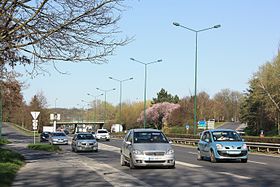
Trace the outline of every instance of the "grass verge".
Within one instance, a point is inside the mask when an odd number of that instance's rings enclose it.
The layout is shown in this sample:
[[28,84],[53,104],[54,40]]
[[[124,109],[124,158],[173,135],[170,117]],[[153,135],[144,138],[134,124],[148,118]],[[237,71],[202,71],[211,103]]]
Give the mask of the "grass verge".
[[7,149],[0,148],[0,181],[1,187],[7,187],[11,186],[12,183],[17,172],[24,163],[24,157],[18,153],[14,151]]
[[5,138],[0,138],[0,145],[8,144],[12,142],[9,141]]
[[28,147],[29,149],[38,150],[52,152],[57,152],[61,151],[61,148],[59,146],[55,145],[45,144],[38,143],[36,144],[29,144]]

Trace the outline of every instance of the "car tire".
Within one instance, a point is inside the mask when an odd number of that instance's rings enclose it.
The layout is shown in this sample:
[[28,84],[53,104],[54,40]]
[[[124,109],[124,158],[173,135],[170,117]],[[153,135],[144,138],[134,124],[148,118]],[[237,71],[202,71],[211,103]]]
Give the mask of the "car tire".
[[97,149],[95,150],[94,151],[94,152],[98,152],[98,149]]
[[210,153],[210,160],[212,163],[216,163],[217,161],[217,159],[216,158],[213,150],[211,150]]
[[247,163],[247,160],[249,159],[241,159],[241,163]]
[[173,165],[168,167],[170,169],[175,169],[175,160]]
[[201,156],[201,151],[199,149],[197,155],[197,160],[203,160],[204,158],[205,157]]
[[126,166],[126,163],[123,155],[121,153],[120,160],[121,166]]
[[135,169],[135,167],[132,156],[130,155],[129,165],[130,169]]

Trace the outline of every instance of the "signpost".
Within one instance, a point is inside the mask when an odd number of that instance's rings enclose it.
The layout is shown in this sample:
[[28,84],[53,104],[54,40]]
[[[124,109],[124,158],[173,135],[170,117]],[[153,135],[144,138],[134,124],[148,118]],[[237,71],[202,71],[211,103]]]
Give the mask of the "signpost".
[[37,130],[38,124],[38,120],[37,119],[40,113],[41,112],[36,111],[32,111],[31,114],[33,118],[32,123],[33,127],[34,139],[34,145],[35,143],[35,130]]
[[198,124],[198,129],[206,129],[206,125],[207,125],[206,121],[199,121]]
[[50,114],[50,120],[54,121],[53,122],[53,129],[55,133],[56,130],[56,124],[57,120],[60,120],[60,114],[54,113],[56,114]]

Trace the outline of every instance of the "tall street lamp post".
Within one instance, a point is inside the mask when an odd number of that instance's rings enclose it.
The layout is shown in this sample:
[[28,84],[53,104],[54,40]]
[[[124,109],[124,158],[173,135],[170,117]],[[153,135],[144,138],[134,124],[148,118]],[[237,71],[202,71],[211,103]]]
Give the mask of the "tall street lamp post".
[[[126,79],[121,80],[111,77],[108,78],[119,82],[120,84],[120,103],[119,108],[120,122],[122,125],[122,83],[126,81],[132,80],[133,78],[133,77]],[[120,128],[120,126],[118,127]],[[120,133],[120,129],[119,130]]]
[[95,111],[94,120],[97,121],[97,98],[103,95],[105,94],[103,94],[95,95],[95,96],[89,93],[86,94],[95,98]]
[[105,115],[104,116],[104,125],[105,125],[107,118],[106,103],[106,98],[107,92],[109,92],[117,89],[113,88],[113,89],[104,90],[99,88],[95,88],[98,90],[104,92],[105,98],[104,107],[104,111]]
[[195,91],[194,100],[194,134],[196,134],[196,130],[197,116],[197,60],[198,46],[197,48],[198,44],[198,33],[201,32],[209,30],[214,29],[221,27],[221,25],[215,25],[215,26],[203,29],[197,30],[190,28],[184,26],[178,23],[174,22],[173,25],[181,27],[190,31],[195,32],[196,36],[195,51],[195,89],[194,93]]
[[146,128],[146,91],[147,93],[146,89],[147,85],[146,87],[147,83],[147,66],[154,63],[162,62],[161,58],[160,60],[158,60],[147,63],[142,62],[133,58],[130,58],[130,60],[143,64],[145,67],[145,75],[144,90],[144,128]]

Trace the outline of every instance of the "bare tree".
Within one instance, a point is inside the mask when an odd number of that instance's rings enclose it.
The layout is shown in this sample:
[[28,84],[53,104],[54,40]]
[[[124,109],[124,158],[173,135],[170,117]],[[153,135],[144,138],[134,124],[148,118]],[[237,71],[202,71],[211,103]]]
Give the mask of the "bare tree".
[[31,65],[34,73],[44,70],[42,65],[51,62],[55,65],[55,63],[60,61],[71,62],[81,62],[85,61],[99,64],[107,62],[106,56],[113,54],[116,47],[124,45],[128,42],[128,38],[122,38],[119,36],[120,32],[117,24],[120,18],[120,14],[123,9],[122,0],[0,0],[0,65],[1,69],[6,66],[13,67],[17,65]]

